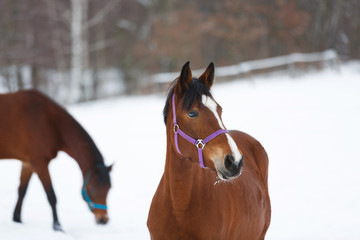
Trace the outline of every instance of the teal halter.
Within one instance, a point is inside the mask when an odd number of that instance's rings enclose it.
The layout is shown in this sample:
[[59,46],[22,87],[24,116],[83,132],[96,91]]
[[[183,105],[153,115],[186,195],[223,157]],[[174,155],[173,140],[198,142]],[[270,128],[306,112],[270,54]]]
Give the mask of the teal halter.
[[92,202],[86,190],[86,187],[88,184],[92,171],[88,171],[90,172],[87,172],[82,189],[82,195],[84,199],[87,203],[90,210],[91,211],[93,211],[93,209],[98,209],[107,210],[107,205],[99,204]]

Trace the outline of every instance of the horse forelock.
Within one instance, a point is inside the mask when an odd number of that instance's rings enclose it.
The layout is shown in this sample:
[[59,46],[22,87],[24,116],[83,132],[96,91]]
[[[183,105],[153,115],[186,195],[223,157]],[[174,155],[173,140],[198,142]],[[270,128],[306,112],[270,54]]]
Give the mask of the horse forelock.
[[[197,101],[201,106],[202,104],[202,96],[208,96],[212,98],[212,96],[209,88],[201,81],[199,79],[193,78],[189,85],[187,90],[183,93],[182,102],[182,108],[186,110],[190,110],[191,106]],[[175,87],[177,83],[178,79],[177,77],[172,83],[169,90],[167,97],[165,106],[163,110],[163,115],[165,124],[167,123],[167,119],[172,96],[175,90]]]

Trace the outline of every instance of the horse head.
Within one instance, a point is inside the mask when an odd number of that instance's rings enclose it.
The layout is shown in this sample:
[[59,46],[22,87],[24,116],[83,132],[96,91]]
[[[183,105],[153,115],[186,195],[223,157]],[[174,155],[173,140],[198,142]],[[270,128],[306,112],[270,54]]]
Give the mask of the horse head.
[[210,91],[210,89],[214,81],[214,76],[215,68],[212,62],[199,78],[193,78],[188,61],[183,67],[179,78],[175,80],[169,93],[166,105],[164,109],[164,120],[168,127],[168,138],[178,154],[185,158],[187,158],[204,168],[208,168],[216,171],[218,177],[223,180],[228,180],[233,179],[241,174],[243,163],[243,157],[234,140],[226,129],[222,120],[222,108],[214,99]]
[[106,200],[109,190],[111,186],[109,173],[113,167],[111,166],[107,167],[103,165],[97,166],[93,169],[86,173],[82,190],[82,194],[84,199],[87,203],[89,207],[90,211],[92,211],[95,216],[96,222],[98,224],[105,224],[108,222],[109,218],[107,213],[107,209]]

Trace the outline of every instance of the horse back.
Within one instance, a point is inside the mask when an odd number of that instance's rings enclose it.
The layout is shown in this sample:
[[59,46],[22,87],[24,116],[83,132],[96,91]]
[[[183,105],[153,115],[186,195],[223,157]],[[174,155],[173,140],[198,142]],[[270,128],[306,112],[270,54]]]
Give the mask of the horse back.
[[0,94],[0,125],[2,137],[0,139],[0,158],[13,158],[28,162],[30,158],[42,158],[51,159],[57,155],[58,136],[55,124],[53,112],[57,110],[58,106],[48,98],[36,90],[22,90],[14,93],[4,94]]

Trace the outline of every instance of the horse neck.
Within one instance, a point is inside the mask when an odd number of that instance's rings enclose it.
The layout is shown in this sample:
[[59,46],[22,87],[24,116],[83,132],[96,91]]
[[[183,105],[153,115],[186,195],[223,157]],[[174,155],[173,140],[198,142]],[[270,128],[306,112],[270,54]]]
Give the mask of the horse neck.
[[184,211],[189,208],[191,201],[203,191],[206,191],[205,186],[199,186],[204,176],[201,168],[190,161],[192,160],[183,157],[178,154],[173,144],[175,143],[171,139],[173,136],[173,134],[169,134],[169,130],[172,131],[172,126],[167,131],[167,144],[166,161],[164,174],[165,180],[165,185],[170,195],[171,202],[174,210],[180,211]]
[[73,118],[68,114],[68,116],[62,119],[58,122],[60,122],[62,145],[63,145],[62,150],[72,157],[78,164],[82,172],[85,178],[86,173],[92,169],[97,165],[104,165],[103,157],[93,141],[84,128]]

